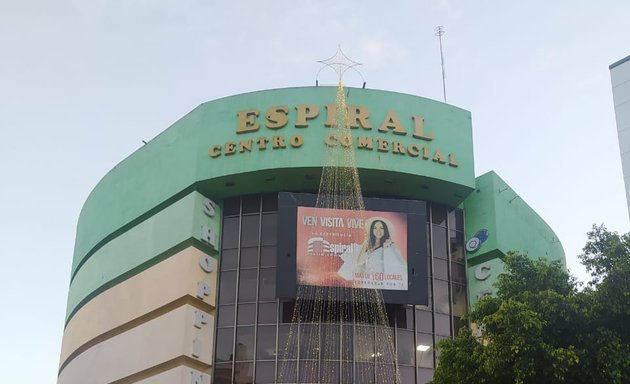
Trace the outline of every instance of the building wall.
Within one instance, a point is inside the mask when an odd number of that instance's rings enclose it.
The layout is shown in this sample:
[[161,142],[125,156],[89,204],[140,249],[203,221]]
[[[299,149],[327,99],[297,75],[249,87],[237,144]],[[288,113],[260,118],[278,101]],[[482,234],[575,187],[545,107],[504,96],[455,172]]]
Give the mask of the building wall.
[[[316,193],[327,146],[341,144],[330,137],[327,121],[336,88],[308,87],[255,92],[212,101],[198,107],[116,166],[96,186],[83,206],[78,224],[59,373],[59,383],[210,383],[212,376],[217,383],[227,377],[249,378],[269,371],[271,360],[254,358],[236,361],[236,344],[225,341],[229,328],[237,339],[240,327],[276,327],[277,333],[285,324],[279,316],[287,305],[272,297],[260,299],[261,283],[270,280],[274,246],[258,239],[250,245],[232,242],[234,236],[241,233],[241,225],[257,220],[260,230],[269,230],[268,220],[274,221],[273,196],[280,191]],[[483,226],[478,216],[510,223],[501,214],[499,199],[486,199],[481,192],[478,201],[465,199],[484,179],[474,180],[470,112],[442,103],[410,95],[374,90],[348,89],[346,97],[351,110],[357,163],[365,196],[428,201],[431,214],[426,229],[431,240],[430,277],[432,300],[427,307],[402,306],[390,310],[405,382],[423,382],[430,379],[437,357],[432,348],[440,338],[453,336],[466,309],[466,261],[463,248],[466,237],[463,208],[472,212],[465,219]],[[228,275],[237,274],[235,285],[255,270],[257,295],[253,300],[226,302]],[[500,252],[520,244],[516,236],[499,236],[490,250]],[[276,322],[259,323],[259,314],[277,312]],[[531,222],[523,222],[518,231],[539,228]],[[420,344],[430,347],[419,355],[414,347]],[[239,324],[250,316],[254,307],[254,323]],[[257,341],[258,332],[247,336]],[[224,354],[231,348],[232,360]]]
[[630,56],[629,56],[610,66],[614,105],[618,135],[622,166],[624,181],[626,189],[627,206],[630,210]]

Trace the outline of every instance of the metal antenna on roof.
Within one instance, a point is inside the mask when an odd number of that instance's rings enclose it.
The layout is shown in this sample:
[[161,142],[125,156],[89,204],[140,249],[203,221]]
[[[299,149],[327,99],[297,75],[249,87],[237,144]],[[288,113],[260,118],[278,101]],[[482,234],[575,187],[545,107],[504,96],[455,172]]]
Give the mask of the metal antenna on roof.
[[445,27],[443,26],[437,26],[435,29],[435,35],[438,36],[439,42],[440,51],[441,63],[442,77],[443,91],[443,95],[444,101],[445,103],[447,99],[446,96],[445,75],[444,57],[443,52],[442,40],[442,36],[446,33],[445,31]]

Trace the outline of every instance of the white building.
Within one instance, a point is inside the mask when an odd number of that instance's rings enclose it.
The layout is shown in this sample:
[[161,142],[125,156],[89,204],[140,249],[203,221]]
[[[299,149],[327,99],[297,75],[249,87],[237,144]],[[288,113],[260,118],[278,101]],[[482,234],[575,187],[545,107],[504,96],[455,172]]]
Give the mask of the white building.
[[610,68],[614,103],[620,150],[624,180],[626,191],[627,205],[630,210],[630,55],[608,66]]

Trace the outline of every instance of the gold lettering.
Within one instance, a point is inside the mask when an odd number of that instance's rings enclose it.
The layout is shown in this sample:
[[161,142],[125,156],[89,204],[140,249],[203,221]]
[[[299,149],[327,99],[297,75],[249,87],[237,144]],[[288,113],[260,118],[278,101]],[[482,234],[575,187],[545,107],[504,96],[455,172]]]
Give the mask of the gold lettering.
[[388,141],[383,139],[378,139],[377,142],[378,144],[378,148],[377,148],[379,152],[387,152],[388,150]]
[[304,128],[308,127],[308,120],[314,119],[318,116],[319,112],[319,108],[315,105],[309,104],[301,104],[296,106],[297,114],[295,126],[297,128]]
[[442,164],[446,163],[445,162],[443,155],[440,150],[436,150],[434,154],[433,161]]
[[449,166],[454,167],[458,167],[458,164],[454,153],[449,153],[448,156],[448,162]]
[[364,148],[372,150],[373,149],[372,138],[370,137],[365,137],[359,136],[358,139],[358,143],[357,147],[360,148]]
[[221,154],[221,146],[219,145],[215,145],[213,146],[212,146],[209,152],[209,156],[213,158],[219,157]]
[[246,150],[250,152],[251,152],[252,148],[252,139],[250,139],[245,141],[241,140],[239,144],[239,152],[242,153]]
[[393,133],[399,135],[406,135],[407,133],[396,113],[393,111],[389,111],[386,116],[379,130],[381,132],[388,132],[388,130],[393,130]]
[[428,146],[424,146],[423,148],[422,146],[423,153],[422,155],[423,159],[428,160],[429,158],[429,150]]
[[325,106],[327,113],[327,117],[326,121],[324,125],[327,127],[332,127],[336,125],[336,105],[334,104],[327,104]]
[[329,147],[333,147],[337,145],[337,140],[335,136],[333,135],[327,135],[324,140],[325,144]]
[[257,141],[259,149],[261,151],[266,149],[266,145],[269,141],[270,140],[265,137],[259,137]]
[[227,142],[225,145],[225,155],[227,156],[235,154],[236,150],[236,143],[232,142]]
[[238,134],[257,131],[259,128],[259,124],[257,118],[259,114],[259,110],[255,109],[251,109],[237,112],[238,124],[236,131],[237,135]]
[[418,157],[419,155],[420,148],[416,145],[414,144],[410,144],[407,148],[407,153],[412,157]]
[[392,152],[394,153],[403,154],[403,155],[405,154],[405,150],[402,143],[397,141],[395,141],[392,143],[393,147]]
[[434,137],[433,134],[424,134],[424,117],[420,115],[416,115],[418,116],[413,116],[412,118],[414,122],[414,132],[413,137],[424,140],[429,141],[433,140]]
[[343,147],[348,148],[351,146],[352,146],[352,137],[349,135],[343,135],[341,138],[341,144]]
[[348,106],[348,122],[350,128],[359,128],[359,126],[367,130],[371,130],[372,128],[371,124],[369,120],[369,111],[367,107],[361,106]]
[[292,147],[297,148],[302,146],[303,144],[303,137],[300,135],[292,135],[290,138],[290,143]]
[[266,116],[266,127],[272,129],[279,129],[284,127],[288,122],[288,106],[274,106],[267,109]]
[[286,147],[284,139],[284,137],[280,136],[273,136],[272,140],[273,142],[272,147],[273,149],[284,148]]

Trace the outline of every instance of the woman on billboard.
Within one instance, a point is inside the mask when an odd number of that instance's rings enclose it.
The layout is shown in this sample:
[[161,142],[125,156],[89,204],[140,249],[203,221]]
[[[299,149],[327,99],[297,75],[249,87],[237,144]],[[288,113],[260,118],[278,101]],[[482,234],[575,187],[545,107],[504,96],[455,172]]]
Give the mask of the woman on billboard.
[[354,281],[354,287],[365,288],[394,289],[407,289],[407,264],[394,244],[388,223],[386,219],[376,217],[366,224],[366,237],[358,253],[353,252],[342,255],[344,263],[337,273],[345,279]]

